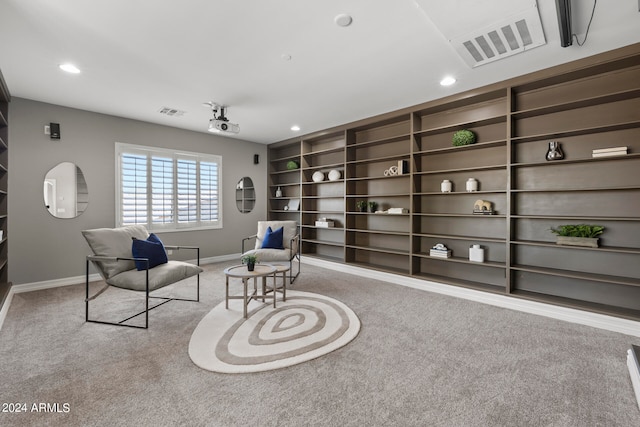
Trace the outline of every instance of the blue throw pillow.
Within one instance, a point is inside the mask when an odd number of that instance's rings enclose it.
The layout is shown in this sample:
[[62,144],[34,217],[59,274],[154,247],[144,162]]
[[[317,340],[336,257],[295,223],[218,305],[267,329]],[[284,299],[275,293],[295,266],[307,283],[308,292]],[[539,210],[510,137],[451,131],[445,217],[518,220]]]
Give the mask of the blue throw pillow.
[[269,226],[266,231],[261,248],[266,249],[270,248],[275,249],[284,249],[283,242],[283,227],[278,228],[273,232],[270,226]]
[[[142,240],[133,238],[132,249],[133,258],[149,258],[149,268],[152,268],[158,265],[168,262],[166,251],[160,239],[155,234],[151,233],[147,240]],[[146,269],[146,263],[143,261],[134,261],[138,271]]]

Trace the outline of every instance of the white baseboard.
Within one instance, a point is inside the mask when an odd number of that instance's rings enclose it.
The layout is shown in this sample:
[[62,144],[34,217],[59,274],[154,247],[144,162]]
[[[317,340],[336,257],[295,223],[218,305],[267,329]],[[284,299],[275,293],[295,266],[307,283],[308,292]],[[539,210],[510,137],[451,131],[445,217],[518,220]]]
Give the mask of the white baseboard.
[[[391,283],[413,288],[470,300],[477,302],[557,319],[638,337],[640,337],[640,322],[574,309],[484,292],[390,273],[382,272],[345,264],[332,262],[310,257],[302,256],[303,264],[313,265],[367,278],[385,281]],[[12,301],[13,294],[53,288],[84,283],[85,275],[67,278],[22,284],[12,286],[6,299],[0,311],[0,330]],[[240,259],[240,253],[200,259],[201,265]],[[93,281],[101,279],[98,274],[93,274],[88,278]]]
[[538,302],[532,301],[460,287],[374,270],[303,256],[301,261],[304,263],[359,276],[378,280],[426,291],[438,293],[500,307],[538,315],[620,333],[633,336],[640,337],[640,322],[616,317]]

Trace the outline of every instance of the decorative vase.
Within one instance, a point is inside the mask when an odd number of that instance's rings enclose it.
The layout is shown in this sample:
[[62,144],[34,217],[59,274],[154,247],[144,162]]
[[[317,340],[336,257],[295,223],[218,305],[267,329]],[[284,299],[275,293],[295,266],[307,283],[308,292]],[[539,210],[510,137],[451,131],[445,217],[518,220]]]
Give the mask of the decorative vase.
[[549,161],[560,160],[564,158],[564,155],[560,147],[559,143],[555,141],[551,141],[550,143],[549,141],[549,147],[546,156],[546,160]]
[[472,244],[469,250],[469,260],[472,262],[484,262],[484,248],[477,244]]
[[282,197],[282,192],[280,187],[278,187],[275,194],[275,197],[278,198]]
[[324,173],[319,171],[317,171],[313,173],[312,178],[313,182],[320,182],[324,180],[325,178]]
[[254,271],[255,267],[255,263],[251,262],[247,263],[247,270],[250,271]]
[[446,179],[442,181],[441,186],[441,192],[446,193],[451,192],[452,190],[452,183],[448,180]]
[[477,180],[473,178],[469,178],[466,183],[466,191],[469,192],[474,192],[478,190],[478,182]]

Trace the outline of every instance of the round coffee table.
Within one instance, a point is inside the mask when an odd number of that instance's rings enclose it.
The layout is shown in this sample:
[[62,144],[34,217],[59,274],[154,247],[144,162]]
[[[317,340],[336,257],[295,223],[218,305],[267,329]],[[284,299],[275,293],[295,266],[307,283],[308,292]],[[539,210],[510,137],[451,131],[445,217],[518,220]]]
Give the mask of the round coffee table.
[[[243,299],[243,313],[245,318],[247,318],[247,307],[250,301],[260,299],[264,302],[266,298],[273,298],[274,309],[276,306],[276,295],[275,291],[272,295],[266,295],[265,289],[266,287],[266,280],[268,276],[273,276],[275,281],[275,274],[277,271],[276,267],[266,264],[256,264],[253,271],[248,271],[247,265],[239,265],[226,268],[224,271],[226,279],[226,309],[229,309],[229,299]],[[229,296],[229,278],[240,278],[243,283],[243,296]],[[254,278],[254,289],[251,295],[248,294],[248,282],[250,278]],[[257,280],[260,276],[262,279],[262,294],[258,294]]]

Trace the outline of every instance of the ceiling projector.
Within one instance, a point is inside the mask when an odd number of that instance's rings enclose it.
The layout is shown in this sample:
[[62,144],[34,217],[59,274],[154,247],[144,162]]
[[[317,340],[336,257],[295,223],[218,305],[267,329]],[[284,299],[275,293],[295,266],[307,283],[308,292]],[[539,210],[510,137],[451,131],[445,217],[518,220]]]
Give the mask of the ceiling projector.
[[[240,132],[240,128],[238,124],[230,123],[228,119],[225,115],[226,106],[220,105],[216,103],[211,101],[203,104],[203,105],[211,108],[213,112],[213,119],[210,119],[209,123],[208,132],[222,132],[234,134],[238,134]],[[218,116],[218,111],[221,113]]]
[[228,122],[228,120],[223,120],[219,118],[215,119],[215,118],[210,120],[208,130],[211,132],[226,132],[235,134],[239,133],[240,129],[239,125]]

